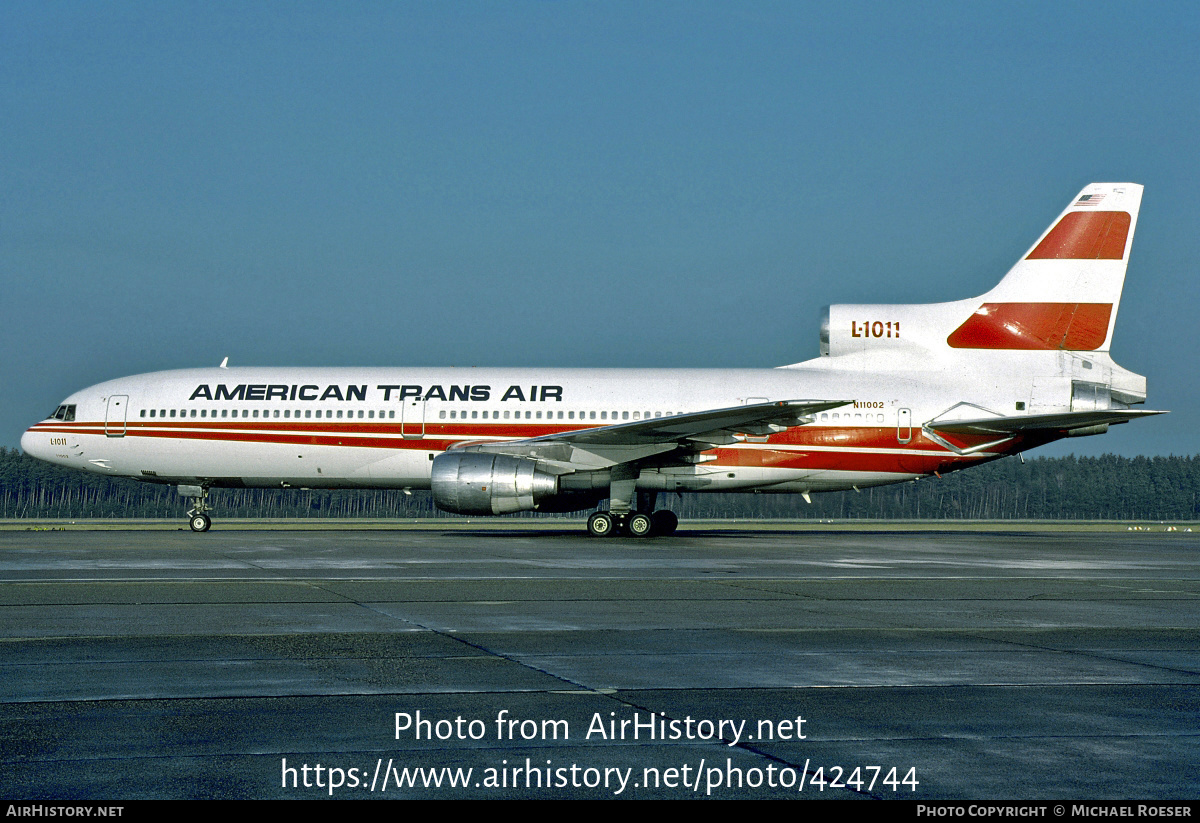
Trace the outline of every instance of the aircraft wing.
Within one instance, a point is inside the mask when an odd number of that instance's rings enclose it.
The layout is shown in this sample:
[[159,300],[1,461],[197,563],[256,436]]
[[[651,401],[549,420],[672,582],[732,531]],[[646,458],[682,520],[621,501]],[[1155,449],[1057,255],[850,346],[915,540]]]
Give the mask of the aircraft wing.
[[971,419],[957,419],[940,422],[936,420],[927,423],[926,427],[942,434],[965,434],[1010,436],[1040,431],[1066,431],[1127,422],[1132,419],[1166,413],[1162,411],[1150,410],[1104,409],[1097,410],[1022,416],[1001,416]]
[[551,468],[567,471],[601,468],[678,450],[701,451],[716,446],[737,442],[737,435],[766,435],[810,422],[812,414],[850,404],[854,401],[793,400],[753,404],[656,418],[565,432],[524,440],[464,444],[458,448],[538,459]]

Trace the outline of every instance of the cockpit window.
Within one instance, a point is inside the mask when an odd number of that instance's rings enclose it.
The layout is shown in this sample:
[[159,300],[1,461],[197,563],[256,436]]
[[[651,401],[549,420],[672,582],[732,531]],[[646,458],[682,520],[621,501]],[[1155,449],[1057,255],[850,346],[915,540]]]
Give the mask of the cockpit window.
[[67,422],[71,422],[75,421],[76,409],[76,404],[65,404],[57,407],[55,411],[50,415],[48,419],[55,419]]

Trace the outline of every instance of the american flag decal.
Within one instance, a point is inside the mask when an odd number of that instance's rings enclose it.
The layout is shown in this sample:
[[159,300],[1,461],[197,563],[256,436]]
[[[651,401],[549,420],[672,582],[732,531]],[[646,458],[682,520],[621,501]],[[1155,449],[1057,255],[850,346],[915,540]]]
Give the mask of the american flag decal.
[[1102,193],[1098,194],[1086,194],[1081,196],[1075,203],[1076,206],[1084,206],[1095,205],[1101,202],[1105,196],[1105,194]]

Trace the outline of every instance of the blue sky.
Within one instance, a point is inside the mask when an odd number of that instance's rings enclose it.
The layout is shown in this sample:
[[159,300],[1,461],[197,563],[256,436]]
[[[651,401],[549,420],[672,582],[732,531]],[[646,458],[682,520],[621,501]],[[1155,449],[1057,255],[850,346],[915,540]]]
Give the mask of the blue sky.
[[9,3],[0,4],[0,343],[4,350],[0,445],[15,446],[22,431],[74,390],[106,378],[230,360],[239,365],[775,366],[816,356],[818,311],[825,303],[938,301],[978,295],[995,283],[1080,188],[1092,181],[1138,181],[1146,192],[1113,348],[1117,362],[1150,378],[1150,406],[1173,414],[1043,449],[1040,454],[1196,454],[1200,203],[1195,191],[1200,154],[1200,10],[1187,3],[360,3]]

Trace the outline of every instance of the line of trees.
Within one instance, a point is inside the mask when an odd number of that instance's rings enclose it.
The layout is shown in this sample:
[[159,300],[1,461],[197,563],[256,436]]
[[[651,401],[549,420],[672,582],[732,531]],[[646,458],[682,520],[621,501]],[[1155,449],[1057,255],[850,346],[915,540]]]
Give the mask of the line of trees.
[[[914,519],[1021,519],[1200,520],[1200,456],[1126,457],[1107,455],[1095,458],[1040,458],[1024,461],[1008,458],[942,477],[864,490],[814,495],[812,505],[793,494],[660,494],[658,506],[673,509],[681,518]],[[184,518],[189,504],[171,487],[62,469],[0,447],[0,518]],[[435,510],[428,492],[254,489],[214,489],[209,497],[218,518],[390,518],[455,517]],[[545,517],[532,512],[516,516]]]

